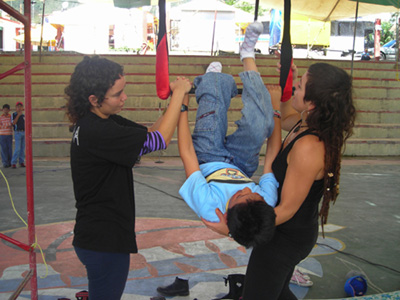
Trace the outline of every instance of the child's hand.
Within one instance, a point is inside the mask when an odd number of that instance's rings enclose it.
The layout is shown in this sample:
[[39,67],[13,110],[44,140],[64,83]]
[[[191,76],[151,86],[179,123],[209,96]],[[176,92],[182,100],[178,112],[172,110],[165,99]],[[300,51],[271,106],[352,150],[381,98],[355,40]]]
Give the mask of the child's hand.
[[176,77],[178,78],[174,81],[170,83],[170,87],[172,92],[173,92],[177,90],[183,90],[186,95],[190,90],[192,86],[192,85],[188,79],[184,77]]
[[282,95],[281,87],[278,85],[267,85],[267,88],[271,96],[271,102],[274,109],[278,109],[279,111],[281,97]]
[[210,229],[222,235],[228,236],[229,235],[229,231],[224,214],[223,214],[217,207],[215,211],[219,219],[219,222],[211,222],[206,220],[202,218],[201,219],[206,226]]
[[[297,80],[298,75],[298,71],[297,67],[293,62],[291,68],[292,69],[293,79],[293,83],[296,79]],[[276,71],[277,70],[278,73],[280,73],[281,68],[281,64],[278,60]]]

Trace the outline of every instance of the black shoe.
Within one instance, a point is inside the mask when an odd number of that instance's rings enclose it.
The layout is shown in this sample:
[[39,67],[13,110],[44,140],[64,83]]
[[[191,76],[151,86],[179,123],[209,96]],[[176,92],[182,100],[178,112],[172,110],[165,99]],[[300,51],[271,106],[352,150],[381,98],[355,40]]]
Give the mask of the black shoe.
[[157,288],[157,292],[164,296],[188,296],[189,294],[189,287],[188,280],[181,279],[177,277],[176,276],[174,283],[171,284],[167,286],[162,286]]
[[214,300],[229,299],[238,300],[241,298],[243,290],[245,275],[243,274],[232,274],[225,278],[225,285],[226,287],[229,282],[229,293],[222,297],[221,298],[213,299]]

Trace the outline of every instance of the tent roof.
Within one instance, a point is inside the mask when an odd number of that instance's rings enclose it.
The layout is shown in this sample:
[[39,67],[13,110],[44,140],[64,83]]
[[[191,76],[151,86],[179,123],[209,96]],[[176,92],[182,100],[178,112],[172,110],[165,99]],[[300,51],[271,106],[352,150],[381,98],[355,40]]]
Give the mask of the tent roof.
[[[297,14],[304,15],[314,19],[325,21],[342,19],[351,17],[355,17],[356,8],[357,2],[350,0],[321,0],[317,1],[303,0],[292,0],[291,12]],[[383,5],[380,3],[395,4],[396,0],[360,0],[358,12],[358,16],[363,16],[377,14],[387,12],[395,12],[399,10],[396,7],[391,5]],[[283,11],[284,0],[260,0],[260,5],[264,8],[275,8]],[[375,4],[364,3],[363,1],[378,3],[382,5]]]
[[[292,13],[307,16],[314,19],[325,21],[336,20],[348,18],[354,18],[356,10],[357,0],[291,0],[292,9]],[[400,8],[400,4],[399,0],[359,0],[359,7],[358,16],[365,16],[388,12],[396,12]],[[80,0],[81,2],[90,3],[107,3],[122,7],[129,4],[130,7],[141,5],[157,5],[159,0]],[[217,0],[201,0],[197,2],[202,2],[205,4],[197,4],[199,9],[197,10],[204,10],[215,11],[215,7],[220,7],[221,11],[224,11],[223,5],[225,4]],[[284,0],[259,0],[262,7],[267,9],[274,8],[279,9],[283,11]],[[182,7],[186,6],[190,11],[190,7],[195,1],[182,5]],[[176,2],[179,0],[166,0],[166,2]],[[248,3],[255,3],[256,0],[249,0]],[[236,9],[232,5],[231,8]]]

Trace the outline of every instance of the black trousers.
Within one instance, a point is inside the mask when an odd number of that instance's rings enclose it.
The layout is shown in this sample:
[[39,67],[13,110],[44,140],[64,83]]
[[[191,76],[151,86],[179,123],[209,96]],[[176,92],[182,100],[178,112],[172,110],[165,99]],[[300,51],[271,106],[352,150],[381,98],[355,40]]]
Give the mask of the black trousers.
[[315,245],[318,235],[318,225],[314,228],[311,228],[297,232],[295,230],[288,235],[278,230],[276,232],[273,239],[267,244],[255,247],[252,252],[249,261],[246,273],[243,295],[243,300],[288,300],[297,299],[295,295],[289,290],[289,283],[295,267],[300,261],[307,257]]

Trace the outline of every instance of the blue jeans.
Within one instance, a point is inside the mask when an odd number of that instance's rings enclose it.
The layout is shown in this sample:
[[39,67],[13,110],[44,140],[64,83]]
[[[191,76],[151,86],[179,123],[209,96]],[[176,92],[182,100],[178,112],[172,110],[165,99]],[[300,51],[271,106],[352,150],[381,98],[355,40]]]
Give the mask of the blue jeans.
[[20,164],[25,162],[25,132],[23,131],[14,131],[15,148],[14,151],[12,158],[11,164],[16,165],[19,160],[19,162]]
[[89,285],[89,300],[117,300],[121,298],[125,287],[128,275],[130,262],[130,253],[115,253],[101,252],[83,249],[78,247],[74,247],[77,255],[80,260],[86,267]]
[[12,153],[12,140],[13,136],[11,135],[0,135],[0,140],[1,154],[2,162],[4,167],[7,167],[11,165]]
[[271,135],[274,127],[273,114],[270,95],[257,71],[247,71],[239,74],[243,83],[242,101],[243,106],[241,119],[235,122],[237,129],[233,134],[226,136],[228,125],[227,113],[231,102],[231,98],[237,95],[236,83],[231,75],[220,73],[210,72],[195,78],[194,83],[196,87],[196,98],[198,105],[195,128],[192,137],[199,164],[210,162],[226,162],[237,166],[250,177],[251,177],[258,167],[260,150],[267,137]]

